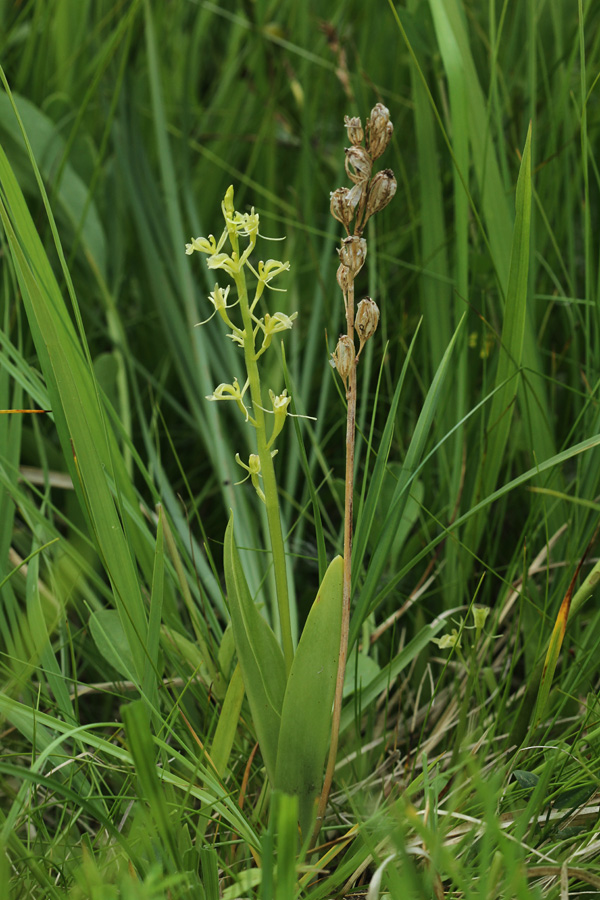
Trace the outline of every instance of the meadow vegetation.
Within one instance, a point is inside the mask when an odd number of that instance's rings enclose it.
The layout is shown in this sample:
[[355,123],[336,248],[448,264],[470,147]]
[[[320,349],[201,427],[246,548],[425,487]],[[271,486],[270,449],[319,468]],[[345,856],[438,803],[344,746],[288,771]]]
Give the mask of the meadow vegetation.
[[[595,896],[600,888],[600,766],[598,513],[600,509],[600,169],[600,8],[594,0],[371,0],[223,0],[1,0],[0,197],[2,272],[0,291],[0,407],[48,412],[0,414],[0,894],[14,900],[164,900],[380,898],[557,898]],[[373,108],[389,110],[394,132],[376,168],[393,170],[398,189],[358,231],[369,251],[350,281],[338,269],[344,217],[330,215],[331,191],[361,182],[362,150],[345,169],[343,148],[361,144],[346,116],[366,122]],[[346,665],[332,721],[342,615],[344,527],[350,507],[354,528]],[[376,331],[363,306],[354,350],[348,349],[350,293],[377,304]],[[354,482],[348,491],[346,414],[356,396]],[[331,788],[323,789],[329,744]]]

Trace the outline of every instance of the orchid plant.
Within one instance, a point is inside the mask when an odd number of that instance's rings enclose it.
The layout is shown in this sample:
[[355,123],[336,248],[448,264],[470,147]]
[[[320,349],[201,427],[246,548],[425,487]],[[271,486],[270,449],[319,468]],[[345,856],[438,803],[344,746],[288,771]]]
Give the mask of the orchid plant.
[[[261,503],[265,503],[276,589],[280,642],[251,597],[235,543],[232,517],[227,527],[224,546],[224,567],[228,602],[239,666],[270,785],[297,798],[299,821],[303,835],[310,836],[331,730],[331,714],[339,656],[342,598],[342,557],[335,558],[326,572],[297,647],[293,644],[285,552],[274,460],[277,440],[289,415],[290,397],[285,389],[280,395],[268,389],[269,407],[265,407],[258,360],[270,349],[274,335],[291,329],[298,313],[289,315],[281,311],[258,313],[259,302],[276,277],[290,268],[288,262],[271,259],[255,263],[251,260],[259,234],[259,215],[253,210],[245,214],[235,210],[233,187],[228,188],[222,205],[225,227],[218,241],[213,236],[193,238],[186,248],[187,254],[204,253],[208,269],[220,270],[232,281],[238,299],[230,303],[231,283],[223,287],[217,283],[208,297],[214,311],[228,327],[227,335],[243,352],[247,380],[241,386],[238,380],[219,384],[207,400],[233,402],[247,425],[254,430],[256,449],[246,460],[236,453],[236,460],[250,480]],[[250,276],[254,283],[252,297],[249,288]]]
[[[238,300],[228,305],[231,284],[222,289],[218,283],[208,297],[214,309],[210,318],[218,313],[229,329],[227,337],[243,350],[247,377],[242,388],[236,378],[232,383],[220,383],[207,399],[214,401],[233,401],[248,424],[255,429],[257,450],[245,463],[237,453],[236,461],[248,474],[260,500],[265,504],[271,543],[282,645],[286,668],[289,673],[293,657],[293,649],[284,545],[273,457],[277,453],[274,444],[284,425],[291,399],[284,390],[280,396],[269,390],[273,421],[269,432],[263,400],[258,360],[270,346],[274,335],[291,328],[298,314],[287,315],[282,312],[258,316],[256,310],[265,289],[281,273],[289,270],[289,262],[270,259],[259,262],[255,269],[250,260],[259,235],[259,215],[252,209],[249,214],[234,210],[234,190],[230,185],[222,204],[225,227],[218,241],[212,234],[207,238],[197,237],[185,246],[188,256],[196,251],[205,254],[207,267],[212,270],[221,270],[233,280]],[[254,296],[250,299],[245,271],[250,270],[256,281]],[[237,324],[232,321],[231,310],[238,305],[241,321]],[[230,253],[223,251],[228,242]],[[247,407],[248,393],[251,410]]]
[[[266,770],[272,786],[298,798],[298,813],[302,837],[315,842],[321,826],[335,765],[347,651],[351,593],[352,509],[357,378],[356,371],[362,350],[377,328],[380,313],[373,298],[363,298],[355,311],[354,282],[366,259],[367,243],[362,233],[369,219],[390,202],[396,192],[396,179],[389,168],[373,174],[373,165],[389,144],[393,130],[388,110],[379,102],[372,110],[364,131],[359,118],[345,118],[351,147],[346,150],[346,171],[354,187],[338,189],[331,194],[331,214],[344,225],[347,235],[340,246],[337,282],[343,293],[347,330],[340,338],[330,361],[343,381],[347,403],[344,557],[337,556],[327,569],[296,649],[293,644],[285,552],[274,463],[275,445],[289,414],[290,395],[268,390],[270,409],[265,409],[258,362],[271,345],[273,336],[290,329],[298,315],[279,312],[258,314],[257,309],[266,287],[281,273],[289,270],[289,263],[271,259],[253,264],[252,257],[259,234],[259,216],[252,208],[249,214],[235,211],[232,186],[227,191],[222,205],[225,227],[218,242],[214,236],[193,238],[186,248],[187,254],[204,253],[209,270],[222,270],[233,282],[237,295],[236,303],[228,303],[231,286],[216,285],[209,296],[214,315],[218,314],[228,327],[227,337],[243,350],[247,378],[241,387],[238,380],[219,384],[208,400],[233,402],[255,434],[256,450],[245,462],[238,453],[236,458],[266,509],[274,569],[281,642],[258,611],[247,584],[233,535],[233,518],[225,534],[224,563],[227,596],[238,660]],[[252,275],[255,283],[252,299],[248,290],[247,271]],[[235,322],[232,317],[235,306],[240,308]],[[267,414],[273,414],[272,423],[267,428]],[[329,747],[329,758],[324,778],[324,765]],[[356,351],[354,330],[360,342]]]

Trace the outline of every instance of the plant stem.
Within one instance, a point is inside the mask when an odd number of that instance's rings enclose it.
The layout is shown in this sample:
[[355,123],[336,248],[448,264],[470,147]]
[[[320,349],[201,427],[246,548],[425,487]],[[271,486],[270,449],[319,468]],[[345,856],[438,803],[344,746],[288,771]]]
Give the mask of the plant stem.
[[285,553],[278,497],[278,490],[272,456],[267,444],[265,416],[262,406],[262,394],[255,347],[254,327],[249,307],[245,277],[243,269],[235,278],[244,328],[244,354],[253,408],[253,416],[255,423],[258,454],[260,461],[271,544],[282,645],[287,674],[289,674],[294,654],[291,626]]
[[[351,561],[352,553],[355,433],[357,381],[356,361],[350,370],[346,392],[347,406],[346,440],[345,502],[344,517],[344,560],[343,583],[342,616],[339,657],[332,720],[331,738],[326,771],[317,811],[317,818],[311,841],[313,847],[320,831],[331,787],[336,762],[343,694],[348,648],[351,596]],[[350,279],[346,299],[347,334],[352,337],[354,329],[354,280]]]

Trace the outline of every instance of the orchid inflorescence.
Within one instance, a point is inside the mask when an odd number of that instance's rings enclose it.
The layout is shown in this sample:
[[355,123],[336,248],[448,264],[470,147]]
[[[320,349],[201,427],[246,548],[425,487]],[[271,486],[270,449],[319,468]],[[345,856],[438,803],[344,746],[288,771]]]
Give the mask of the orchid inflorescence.
[[[237,289],[238,301],[228,304],[231,284],[223,288],[217,283],[208,298],[213,307],[212,315],[200,324],[205,324],[218,314],[230,330],[226,336],[244,350],[248,378],[242,388],[236,378],[230,383],[222,383],[206,398],[212,401],[233,401],[248,422],[260,433],[258,454],[251,454],[248,463],[243,462],[237,453],[236,460],[248,473],[260,499],[265,502],[265,496],[258,481],[264,467],[267,451],[270,458],[275,455],[273,444],[283,428],[291,398],[285,389],[279,396],[269,389],[272,410],[264,409],[261,403],[261,390],[256,361],[268,350],[275,335],[292,328],[297,312],[290,315],[280,311],[258,315],[256,309],[265,289],[278,290],[271,283],[279,274],[289,270],[289,262],[272,259],[258,262],[255,268],[250,259],[259,235],[259,217],[252,207],[250,213],[242,213],[235,210],[233,203],[233,186],[227,190],[222,206],[225,227],[218,241],[214,236],[192,238],[185,248],[188,255],[198,252],[205,254],[207,267],[213,270],[221,269],[232,279]],[[253,298],[249,299],[244,268],[249,270],[257,281]],[[274,416],[272,429],[268,438],[264,432],[264,411]],[[241,322],[232,320],[230,310],[239,305],[241,313]],[[246,404],[245,399],[249,387],[252,400],[252,415]],[[246,246],[241,250],[240,240],[247,240]],[[230,254],[224,251],[228,241],[231,249]]]

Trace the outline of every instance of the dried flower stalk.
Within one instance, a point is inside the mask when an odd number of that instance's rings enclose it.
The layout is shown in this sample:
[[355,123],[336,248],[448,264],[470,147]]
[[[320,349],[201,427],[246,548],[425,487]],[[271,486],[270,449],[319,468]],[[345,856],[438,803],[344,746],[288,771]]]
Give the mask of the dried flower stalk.
[[[339,249],[340,264],[336,274],[336,280],[343,294],[346,313],[346,335],[341,335],[330,363],[340,373],[346,393],[347,408],[344,537],[344,569],[342,623],[339,658],[328,763],[318,806],[316,823],[312,838],[313,846],[319,834],[332,782],[337,752],[344,680],[347,661],[351,598],[355,430],[357,390],[357,365],[364,345],[374,334],[379,322],[379,309],[371,297],[360,301],[355,317],[355,278],[365,263],[368,242],[361,236],[368,219],[386,206],[395,195],[397,184],[393,173],[389,168],[372,175],[373,164],[384,152],[390,141],[393,131],[388,109],[379,102],[373,109],[364,129],[359,117],[345,117],[345,124],[351,145],[345,152],[345,168],[353,187],[341,187],[331,193],[331,214],[343,224],[347,234]],[[359,348],[357,353],[354,341],[355,327],[359,338]]]

